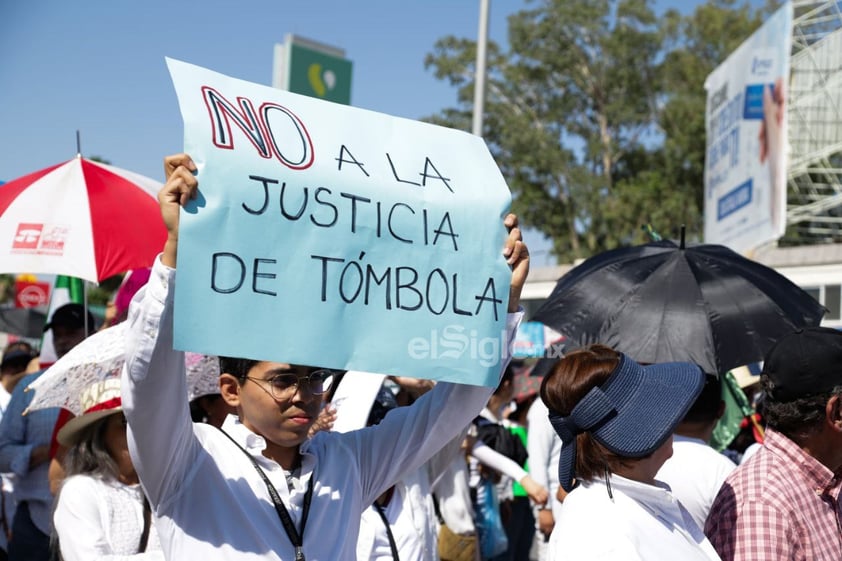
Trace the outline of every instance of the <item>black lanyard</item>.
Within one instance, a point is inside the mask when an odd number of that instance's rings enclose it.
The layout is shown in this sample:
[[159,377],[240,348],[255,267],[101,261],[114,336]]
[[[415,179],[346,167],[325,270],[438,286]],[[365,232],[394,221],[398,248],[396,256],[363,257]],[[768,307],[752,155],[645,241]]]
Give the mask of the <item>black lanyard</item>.
[[313,492],[313,487],[314,473],[311,474],[308,484],[308,487],[304,497],[300,534],[295,527],[288,511],[281,499],[276,489],[262,469],[251,454],[250,454],[226,432],[220,429],[249,459],[264,482],[287,535],[295,550],[295,561],[305,561],[305,557],[303,551],[303,536],[308,515]]
[[385,526],[390,547],[394,561],[399,561],[398,551],[396,543],[389,523],[386,516],[384,508],[380,505],[374,502],[374,507],[380,516]]

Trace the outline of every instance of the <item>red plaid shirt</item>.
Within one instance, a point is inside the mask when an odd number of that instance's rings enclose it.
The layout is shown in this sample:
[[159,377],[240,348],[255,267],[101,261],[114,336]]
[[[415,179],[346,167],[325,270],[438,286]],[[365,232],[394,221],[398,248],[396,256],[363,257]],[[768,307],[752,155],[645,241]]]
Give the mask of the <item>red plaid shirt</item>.
[[724,561],[842,561],[842,526],[840,522],[840,477],[834,477],[833,472],[786,437],[770,429],[766,433],[764,446],[748,461],[739,467],[727,478],[713,504],[705,526],[706,535]]

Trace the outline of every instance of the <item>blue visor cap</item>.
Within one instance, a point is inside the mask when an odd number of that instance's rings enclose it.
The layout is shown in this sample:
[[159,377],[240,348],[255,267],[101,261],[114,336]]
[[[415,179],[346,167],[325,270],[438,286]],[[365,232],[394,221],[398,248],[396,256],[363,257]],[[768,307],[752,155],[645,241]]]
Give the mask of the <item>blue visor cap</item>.
[[668,363],[642,366],[620,353],[620,361],[608,379],[602,386],[591,389],[573,409],[569,416],[563,417],[551,411],[550,421],[563,443],[559,463],[559,482],[566,491],[570,491],[575,474],[576,454],[576,435],[588,431],[595,440],[617,455],[627,458],[640,458],[648,456],[664,443],[692,405],[703,387],[705,378],[700,366],[690,363]]

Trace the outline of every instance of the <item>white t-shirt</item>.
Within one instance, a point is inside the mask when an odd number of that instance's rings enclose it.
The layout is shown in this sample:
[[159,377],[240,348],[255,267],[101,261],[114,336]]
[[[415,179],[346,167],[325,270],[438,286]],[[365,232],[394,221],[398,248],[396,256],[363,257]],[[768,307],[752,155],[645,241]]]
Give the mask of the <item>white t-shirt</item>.
[[590,560],[609,561],[707,561],[720,559],[702,531],[695,524],[689,514],[667,489],[611,475],[610,481],[613,498],[609,497],[608,488],[603,480],[584,482],[566,497],[561,509],[561,515],[550,538],[548,561],[586,561]]
[[673,441],[673,454],[658,471],[656,479],[669,485],[673,495],[678,499],[691,515],[698,526],[703,529],[712,504],[726,478],[737,467],[732,461],[706,444],[703,440],[681,436],[676,434]]

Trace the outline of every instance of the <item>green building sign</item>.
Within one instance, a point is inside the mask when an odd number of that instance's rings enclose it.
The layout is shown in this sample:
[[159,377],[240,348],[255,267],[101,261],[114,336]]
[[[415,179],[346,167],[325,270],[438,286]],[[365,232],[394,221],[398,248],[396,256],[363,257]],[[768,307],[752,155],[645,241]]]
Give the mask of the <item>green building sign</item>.
[[273,78],[273,86],[296,93],[349,105],[350,101],[352,68],[352,62],[344,57],[344,51],[340,49],[288,34],[283,45],[276,45]]

